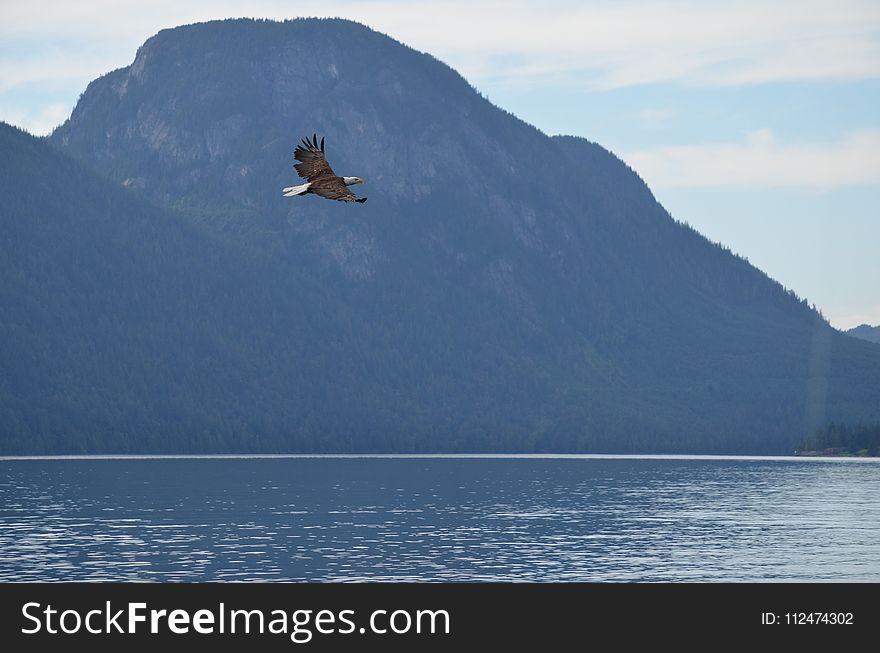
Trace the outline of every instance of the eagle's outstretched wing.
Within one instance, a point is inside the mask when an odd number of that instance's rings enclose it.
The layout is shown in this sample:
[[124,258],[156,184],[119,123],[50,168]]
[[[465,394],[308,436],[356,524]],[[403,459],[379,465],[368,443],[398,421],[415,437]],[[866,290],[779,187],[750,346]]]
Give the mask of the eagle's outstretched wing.
[[302,140],[303,145],[298,145],[294,153],[294,158],[301,162],[293,165],[299,176],[311,182],[326,176],[336,176],[329,164],[326,160],[324,152],[324,138],[322,137],[319,146],[316,134],[314,134],[311,140],[307,139]]

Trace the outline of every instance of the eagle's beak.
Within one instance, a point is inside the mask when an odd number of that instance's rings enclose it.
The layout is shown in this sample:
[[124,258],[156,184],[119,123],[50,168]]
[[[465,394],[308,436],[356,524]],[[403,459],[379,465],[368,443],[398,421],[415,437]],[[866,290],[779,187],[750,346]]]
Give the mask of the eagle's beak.
[[359,177],[356,181],[356,183],[364,183],[364,180],[360,178]]

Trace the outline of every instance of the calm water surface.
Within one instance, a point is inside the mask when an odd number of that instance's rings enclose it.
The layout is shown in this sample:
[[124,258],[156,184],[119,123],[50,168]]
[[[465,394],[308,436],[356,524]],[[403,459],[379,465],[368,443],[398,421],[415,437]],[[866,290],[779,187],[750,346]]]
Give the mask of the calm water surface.
[[244,581],[267,580],[316,581],[605,581],[628,582],[697,581],[880,581],[880,465],[879,461],[780,459],[595,458],[413,458],[106,459],[0,460],[0,581]]

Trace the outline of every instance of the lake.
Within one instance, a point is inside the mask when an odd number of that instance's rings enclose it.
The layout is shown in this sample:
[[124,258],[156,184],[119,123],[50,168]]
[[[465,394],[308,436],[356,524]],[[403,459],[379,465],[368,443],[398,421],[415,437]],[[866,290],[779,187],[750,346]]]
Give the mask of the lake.
[[564,456],[286,457],[0,459],[0,581],[560,581],[603,582],[880,581],[880,461],[867,459]]

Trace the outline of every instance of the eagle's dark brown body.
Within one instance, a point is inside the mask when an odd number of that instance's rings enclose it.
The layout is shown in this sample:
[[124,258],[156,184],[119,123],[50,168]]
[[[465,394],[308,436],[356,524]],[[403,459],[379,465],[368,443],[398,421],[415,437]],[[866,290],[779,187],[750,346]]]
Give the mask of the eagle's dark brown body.
[[354,177],[347,178],[336,175],[325,158],[323,137],[319,145],[316,134],[310,139],[303,139],[302,144],[298,145],[294,153],[294,157],[299,163],[293,165],[300,177],[306,179],[308,183],[298,186],[283,189],[285,196],[292,196],[308,194],[315,194],[322,197],[339,201],[364,203],[367,198],[359,198],[346,186],[356,183],[363,183],[362,179]]

